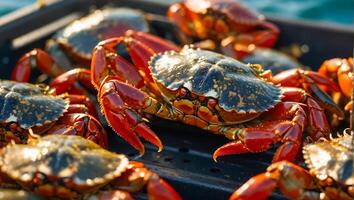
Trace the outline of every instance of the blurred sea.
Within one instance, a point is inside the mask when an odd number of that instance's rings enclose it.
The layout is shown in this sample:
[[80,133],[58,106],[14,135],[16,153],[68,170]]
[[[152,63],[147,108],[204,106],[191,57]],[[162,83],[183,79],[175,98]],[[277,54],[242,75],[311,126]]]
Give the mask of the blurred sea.
[[[241,0],[246,4],[257,10],[263,14],[285,18],[306,20],[307,19],[325,22],[337,23],[339,24],[351,26],[353,27],[354,23],[354,0]],[[0,0],[0,16],[22,7],[36,2],[36,0]]]

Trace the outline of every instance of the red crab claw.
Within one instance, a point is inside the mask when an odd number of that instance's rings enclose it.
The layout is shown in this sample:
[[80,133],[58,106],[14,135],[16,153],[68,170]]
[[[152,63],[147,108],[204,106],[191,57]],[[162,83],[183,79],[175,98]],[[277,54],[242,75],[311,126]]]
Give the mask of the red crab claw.
[[112,182],[113,187],[126,191],[131,192],[136,192],[142,190],[144,186],[147,186],[147,190],[149,199],[160,200],[180,200],[182,199],[178,193],[165,181],[156,174],[147,169],[143,163],[131,161],[127,169],[121,176],[114,180]]
[[[77,68],[68,71],[55,78],[50,84],[50,87],[56,91],[54,92],[58,95],[62,94],[63,98],[68,98],[71,104],[83,104],[88,108],[88,112],[92,115],[97,118],[98,116],[95,106],[91,100],[85,95],[87,93],[82,89],[77,87],[77,83],[81,84],[87,89],[95,89],[91,82],[91,72],[87,69]],[[73,92],[73,90],[79,90],[79,92]],[[76,94],[79,93],[79,95]]]
[[337,84],[328,78],[316,72],[310,71],[306,71],[299,69],[291,69],[280,73],[274,76],[272,80],[273,84],[279,84],[284,87],[296,87],[303,88],[313,96],[318,99],[320,104],[325,108],[334,113],[339,117],[342,118],[344,117],[344,113],[332,99],[329,95],[321,90],[317,84],[328,87],[332,91],[338,92],[339,90]]
[[53,134],[74,135],[78,135],[90,140],[107,149],[108,145],[107,135],[105,130],[99,122],[93,117],[87,114],[79,113],[68,113],[58,119],[58,121],[48,130],[46,134]]
[[320,199],[320,193],[314,190],[316,186],[311,175],[307,171],[296,165],[286,161],[274,163],[267,168],[267,172],[255,176],[250,179],[234,192],[228,200],[241,200],[252,199],[263,200],[268,199],[273,191],[278,187],[283,194],[291,199]]
[[[157,53],[169,50],[180,50],[177,46],[167,41],[147,33],[130,31],[127,31],[124,37],[112,38],[99,43],[94,50],[91,68],[92,81],[96,88],[98,88],[105,77],[109,75],[119,77],[122,81],[127,82],[138,88],[145,86],[156,96],[160,99],[164,99],[152,77],[148,66],[148,62],[153,55]],[[119,43],[124,43],[134,64],[134,66],[120,56],[116,54],[115,48]]]
[[[148,62],[153,55],[157,53],[169,50],[180,50],[177,46],[172,43],[150,34],[141,32],[127,31],[125,36],[105,40],[99,43],[94,50],[91,68],[93,82],[96,88],[99,88],[101,81],[108,75],[123,75],[122,79],[126,80],[133,85],[141,87],[142,82],[141,77],[142,76],[147,82],[153,80],[150,74],[150,71],[148,67]],[[131,58],[135,65],[133,66],[123,58],[116,54],[116,48],[120,43],[124,43],[129,52]],[[140,75],[139,70],[145,73]]]
[[31,73],[32,68],[38,68],[42,73],[55,77],[63,73],[65,71],[56,65],[54,61],[49,54],[40,49],[33,49],[33,50],[27,53],[20,58],[12,72],[11,79],[16,81],[27,82],[29,81]]
[[283,143],[278,148],[273,158],[273,162],[276,162],[280,160],[286,160],[293,161],[300,150],[302,135],[306,118],[306,114],[300,104],[292,102],[281,102],[272,109],[263,114],[272,118],[272,120],[263,122],[255,127],[251,127],[234,131],[232,138],[235,139],[239,138],[239,140],[233,141],[218,148],[214,153],[213,157],[215,161],[220,156],[252,152],[258,152],[268,150],[272,144],[279,142]]
[[140,140],[135,133],[138,134],[151,143],[158,147],[159,151],[161,151],[163,146],[160,140],[156,135],[142,120],[137,111],[148,107],[151,101],[148,95],[136,88],[126,83],[125,83],[114,77],[107,77],[104,81],[101,87],[98,95],[102,110],[108,122],[117,133],[142,154],[144,154],[144,147]]

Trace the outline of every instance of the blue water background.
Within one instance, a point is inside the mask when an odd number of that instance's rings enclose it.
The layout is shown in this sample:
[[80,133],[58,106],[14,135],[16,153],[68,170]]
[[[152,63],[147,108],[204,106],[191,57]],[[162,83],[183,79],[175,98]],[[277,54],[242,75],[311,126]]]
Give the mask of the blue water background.
[[[351,26],[353,27],[354,23],[354,0],[241,0],[246,4],[257,10],[263,14],[275,16],[285,18],[306,20],[307,19],[325,22],[337,23],[339,24]],[[0,0],[0,15],[3,15],[17,9],[30,4],[36,2],[36,0]]]

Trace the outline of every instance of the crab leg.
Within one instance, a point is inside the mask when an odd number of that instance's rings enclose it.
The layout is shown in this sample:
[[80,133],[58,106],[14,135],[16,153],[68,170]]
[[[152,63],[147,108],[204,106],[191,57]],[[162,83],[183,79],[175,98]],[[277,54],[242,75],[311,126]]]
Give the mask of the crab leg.
[[[323,110],[314,99],[305,94],[306,92],[298,88],[283,88],[284,92],[283,102],[278,104],[272,109],[264,113],[261,117],[264,122],[255,127],[251,127],[243,129],[235,128],[226,129],[224,133],[227,137],[235,141],[229,143],[217,149],[214,153],[214,161],[218,156],[244,153],[249,152],[256,152],[268,150],[271,144],[278,142],[282,143],[278,148],[273,158],[273,162],[284,160],[293,161],[298,153],[301,145],[302,133],[304,129],[306,120],[309,121],[310,136],[312,140],[316,141],[321,137],[328,137],[330,131],[327,119]],[[306,105],[302,104],[296,102],[306,102]],[[307,111],[307,115],[304,109],[305,107]]]
[[[81,68],[78,68],[67,71],[56,78],[51,82],[50,87],[54,89],[56,95],[61,95],[65,98],[69,98],[70,104],[82,104],[86,106],[90,114],[97,118],[98,116],[94,103],[86,96],[81,93],[85,93],[84,94],[87,92],[82,92],[82,89],[77,88],[75,84],[80,83],[87,89],[94,89],[94,88],[91,82],[91,74],[90,70]],[[77,89],[81,91],[79,95],[77,94],[73,94],[73,90]]]
[[[155,134],[142,120],[140,114],[142,109],[153,107],[157,104],[148,105],[152,99],[146,93],[139,90],[146,90],[149,95],[152,95],[162,101],[166,99],[161,93],[157,85],[154,81],[152,77],[148,66],[148,62],[155,53],[168,50],[178,50],[179,48],[171,43],[146,33],[128,31],[125,36],[113,38],[100,42],[94,49],[91,67],[91,72],[92,82],[99,91],[99,98],[100,104],[107,120],[112,127],[116,131],[130,144],[142,154],[144,153],[144,147],[136,134],[137,133],[145,139],[155,145],[161,150],[162,146],[161,142]],[[116,48],[120,43],[124,43],[128,50],[131,58],[135,65],[133,65],[120,56],[116,54]]]
[[150,101],[148,100],[150,99],[148,95],[134,87],[117,79],[111,78],[108,77],[102,85],[98,95],[102,110],[107,120],[114,130],[118,133],[130,144],[142,154],[144,154],[144,147],[143,145],[135,133],[137,133],[145,139],[159,148],[159,151],[162,150],[162,144],[159,138],[155,134],[142,120],[137,111],[145,108],[149,106]]
[[279,84],[284,87],[297,87],[302,88],[303,86],[306,90],[308,92],[316,98],[323,107],[336,114],[338,117],[343,118],[344,114],[343,112],[327,93],[323,92],[317,85],[317,84],[328,87],[332,91],[337,91],[338,93],[339,89],[336,83],[324,76],[316,72],[309,71],[305,71],[300,69],[291,69],[280,73],[274,76],[272,80],[273,84]]
[[226,55],[237,59],[241,59],[252,52],[256,47],[273,47],[278,38],[279,34],[279,29],[274,25],[270,23],[264,22],[259,28],[265,30],[254,30],[249,32],[245,32],[238,34],[235,36],[230,36],[221,41],[221,51]]
[[[177,46],[167,41],[152,35],[146,33],[140,32],[127,31],[126,35],[122,37],[113,38],[100,42],[96,47],[93,54],[92,65],[91,63],[92,81],[96,88],[100,88],[99,87],[105,77],[109,75],[116,76],[122,76],[121,80],[124,80],[138,88],[145,86],[149,89],[149,91],[159,98],[164,99],[152,77],[148,66],[148,62],[153,55],[157,53],[169,50],[180,50]],[[135,66],[131,65],[128,61],[116,54],[115,48],[119,43],[124,43],[129,51],[129,54]]]
[[242,129],[238,128],[234,128],[226,129],[225,134],[228,138],[236,140],[224,145],[215,151],[213,157],[215,161],[219,156],[251,152],[257,152],[264,151],[270,148],[270,145],[277,142],[282,142],[282,145],[277,150],[273,158],[273,162],[280,160],[294,160],[300,148],[303,129],[305,124],[306,114],[302,107],[299,104],[291,102],[281,102],[265,114],[268,116],[274,116],[273,120],[263,122],[257,126]]
[[27,82],[29,81],[32,68],[38,68],[42,73],[47,74],[53,77],[55,77],[63,73],[65,71],[57,65],[55,63],[51,56],[42,50],[38,49],[33,49],[33,50],[27,53],[19,59],[13,71],[12,72],[11,79],[16,81]]
[[320,199],[320,191],[316,191],[316,183],[314,182],[312,177],[307,171],[296,165],[286,161],[274,163],[267,168],[267,172],[258,175],[253,177],[244,184],[237,190],[235,191],[229,199],[232,200],[253,199],[257,199],[261,200],[269,198],[274,189],[278,187],[283,194],[288,197],[292,199],[306,199],[311,200]]
[[74,135],[78,135],[90,140],[100,145],[105,148],[108,146],[107,134],[102,126],[95,118],[90,115],[81,113],[68,113],[58,119],[58,120],[47,132],[46,130],[46,134],[53,134]]
[[[75,112],[77,113],[88,113],[96,118],[98,118],[98,114],[95,106],[93,102],[91,102],[89,98],[83,95],[82,95],[64,94],[63,96],[68,98],[70,102],[69,110],[74,105],[81,105],[85,107],[87,111],[85,112]],[[73,111],[71,111],[69,112],[74,113]]]
[[75,84],[79,83],[83,85],[86,89],[94,89],[94,88],[91,82],[91,73],[89,69],[77,68],[68,71],[55,78],[50,84],[51,88],[55,89],[56,94],[62,94],[66,92],[72,88],[73,87],[75,87]]
[[320,67],[318,71],[321,74],[332,79],[333,80],[337,80],[338,84],[340,85],[341,91],[345,96],[350,97],[351,95],[352,87],[353,89],[352,82],[350,76],[351,69],[353,68],[353,58],[344,59],[336,58],[335,59],[331,59],[324,62]]
[[120,177],[112,181],[112,187],[129,192],[136,192],[141,190],[146,185],[149,199],[160,200],[180,200],[182,199],[178,193],[165,181],[156,174],[147,169],[143,163],[131,161],[129,165],[128,170],[123,173]]

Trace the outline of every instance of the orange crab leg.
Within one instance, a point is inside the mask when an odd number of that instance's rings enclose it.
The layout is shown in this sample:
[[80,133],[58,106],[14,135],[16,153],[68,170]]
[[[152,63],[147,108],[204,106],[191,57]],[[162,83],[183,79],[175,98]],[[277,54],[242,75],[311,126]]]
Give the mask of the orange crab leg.
[[118,79],[112,77],[108,77],[103,83],[99,92],[99,100],[103,111],[107,120],[112,127],[117,132],[130,144],[135,148],[142,154],[144,153],[144,147],[143,145],[135,133],[137,133],[145,139],[156,146],[161,150],[163,146],[160,140],[152,130],[143,122],[141,118],[136,112],[136,110],[141,110],[148,106],[149,102],[149,96],[143,92],[136,88],[126,83],[122,82]]
[[234,36],[230,36],[221,41],[221,51],[226,55],[237,59],[241,59],[250,54],[257,47],[270,47],[274,46],[274,45],[277,40],[279,36],[279,29],[272,23],[265,22],[260,25],[260,29],[265,29],[263,30],[252,30],[248,32],[243,32],[238,34]]
[[58,119],[58,120],[45,134],[53,134],[74,135],[78,135],[90,140],[100,145],[105,148],[108,146],[108,141],[106,132],[102,126],[95,118],[90,115],[81,113],[68,113]]
[[54,61],[49,54],[48,54],[44,51],[40,49],[33,49],[33,50],[27,53],[20,58],[12,72],[11,79],[16,81],[27,82],[29,81],[32,67],[33,68],[38,68],[42,73],[47,74],[53,77],[55,77],[63,73],[65,71],[62,69],[54,63]]
[[239,130],[234,133],[237,134],[231,138],[239,138],[240,140],[231,142],[217,149],[214,153],[213,157],[215,161],[220,156],[250,152],[256,152],[268,150],[271,144],[282,141],[282,145],[278,149],[273,159],[273,163],[279,160],[294,160],[300,148],[301,140],[306,117],[306,113],[299,104],[291,102],[281,102],[272,109],[264,114],[267,116],[272,116],[272,120],[262,122],[260,125]]
[[203,39],[205,36],[205,32],[204,28],[200,24],[201,22],[197,15],[192,12],[182,3],[176,3],[172,5],[168,8],[167,14],[168,18],[176,24],[183,33],[189,36],[197,36]]
[[149,199],[160,200],[180,200],[182,199],[178,193],[165,181],[156,174],[147,169],[143,163],[138,162],[130,161],[128,168],[122,175],[111,183],[113,187],[122,190],[130,192],[136,192],[141,190],[147,184],[147,190]]
[[267,168],[267,172],[255,176],[250,179],[233,193],[229,199],[232,200],[255,199],[263,200],[268,199],[273,191],[278,187],[283,194],[288,197],[292,199],[306,199],[311,200],[320,199],[320,191],[316,191],[316,186],[311,175],[307,171],[296,165],[285,161],[274,163]]
[[342,92],[345,96],[350,97],[353,87],[352,82],[350,76],[351,71],[354,66],[353,65],[353,58],[343,59],[338,58],[334,58],[326,61],[321,65],[318,71],[321,74],[332,79],[333,80],[337,80]]

